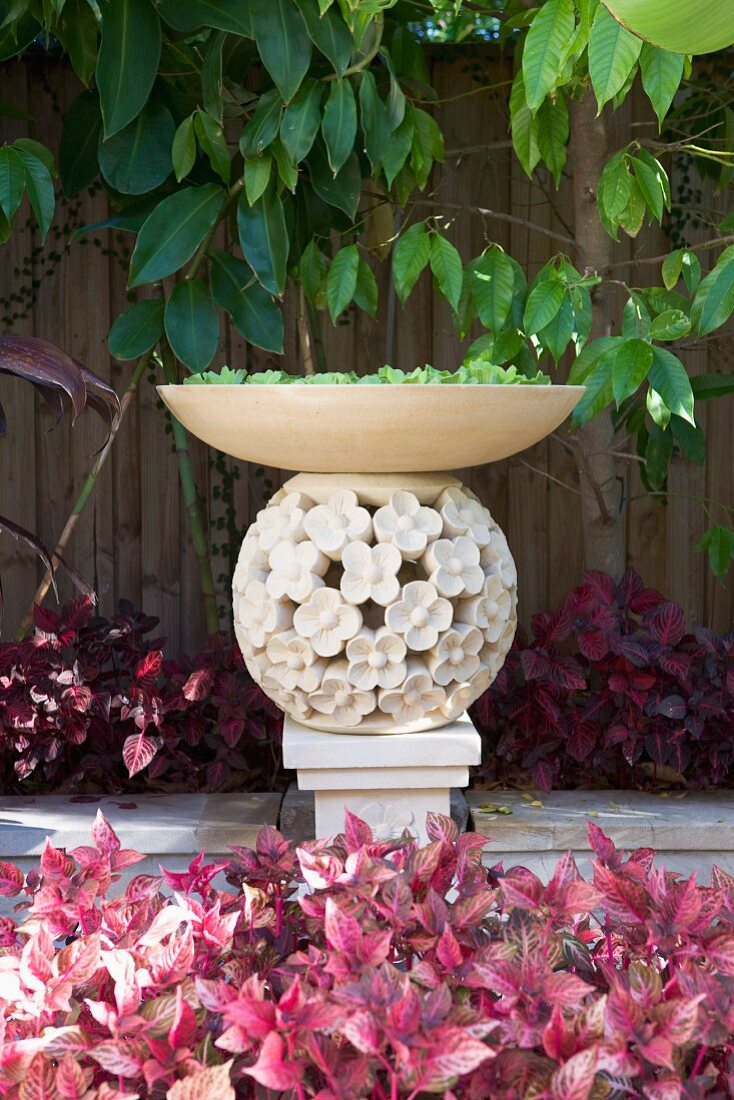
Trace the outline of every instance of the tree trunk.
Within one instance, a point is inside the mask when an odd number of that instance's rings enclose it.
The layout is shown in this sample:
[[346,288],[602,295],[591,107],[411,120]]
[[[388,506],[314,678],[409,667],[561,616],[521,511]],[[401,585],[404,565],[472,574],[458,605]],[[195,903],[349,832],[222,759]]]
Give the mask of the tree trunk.
[[[618,579],[625,570],[625,542],[622,506],[622,484],[618,476],[617,462],[610,452],[614,448],[612,422],[609,410],[605,410],[579,429],[576,452],[580,476],[585,568],[606,571]],[[589,88],[581,100],[570,102],[570,166],[572,174],[575,238],[575,264],[581,272],[604,274],[613,260],[613,242],[604,229],[599,217],[596,204],[596,188],[608,156],[607,132],[603,114],[597,118],[595,97]],[[593,315],[590,340],[613,334],[615,329],[613,296],[610,287],[602,285],[592,289]]]

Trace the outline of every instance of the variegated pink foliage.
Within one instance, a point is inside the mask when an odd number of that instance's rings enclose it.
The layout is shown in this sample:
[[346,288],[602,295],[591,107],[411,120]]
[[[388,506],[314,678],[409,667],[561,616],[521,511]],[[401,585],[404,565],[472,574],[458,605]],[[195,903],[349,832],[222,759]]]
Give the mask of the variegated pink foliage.
[[458,833],[450,820],[435,815],[428,821],[430,843],[421,849],[411,838],[377,843],[364,823],[348,814],[344,833],[332,843],[313,842],[296,851],[273,827],[262,830],[255,849],[238,848],[226,864],[208,864],[199,855],[186,872],[134,877],[121,897],[107,896],[120,871],[141,857],[124,849],[100,813],[89,845],[67,853],[46,845],[38,871],[24,878],[11,864],[0,865],[0,891],[18,898],[17,919],[0,920],[0,1095],[11,1100],[229,1100],[283,1096],[296,1100],[414,1100],[432,1093],[453,1100],[596,1100],[629,1097],[664,1100],[730,1097],[734,1090],[734,879],[717,870],[708,888],[656,868],[650,849],[626,857],[593,825],[589,834],[597,858],[592,882],[582,880],[570,855],[560,860],[547,886],[524,868],[481,867],[481,837]]

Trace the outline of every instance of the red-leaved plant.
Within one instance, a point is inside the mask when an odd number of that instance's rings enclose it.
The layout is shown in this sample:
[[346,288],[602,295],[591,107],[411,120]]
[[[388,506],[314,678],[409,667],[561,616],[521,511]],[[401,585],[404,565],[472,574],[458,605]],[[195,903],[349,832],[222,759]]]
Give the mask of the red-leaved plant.
[[[125,849],[100,813],[89,845],[66,853],[47,844],[39,865],[27,878],[10,863],[0,864],[0,894],[18,898],[18,918],[0,920],[0,1094],[10,1100],[227,1100],[273,1096],[302,1100],[414,1100],[432,1093],[452,1100],[590,1100],[629,1097],[664,1100],[730,1097],[734,1091],[734,879],[717,869],[708,888],[655,867],[651,850],[637,850],[627,860],[593,824],[589,836],[596,855],[593,882],[583,881],[570,854],[561,858],[547,886],[526,869],[482,868],[482,838],[458,832],[450,819],[429,815],[427,847],[408,837],[376,843],[367,825],[351,815],[334,843],[313,841],[297,851],[272,827],[261,832],[255,849],[238,848],[229,862],[207,865],[199,855],[186,872],[134,877],[121,897],[108,897],[110,885],[141,856]],[[232,890],[215,885],[224,875]]]
[[161,641],[147,638],[158,622],[122,602],[118,614],[110,620],[93,616],[93,603],[83,596],[66,603],[60,614],[45,608],[35,610],[35,634],[21,643],[0,643],[0,779],[4,792],[54,789],[108,792],[149,788],[172,790],[267,789],[277,785],[280,777],[279,713],[248,675],[238,648],[220,636],[193,659],[165,660]]
[[518,767],[527,771],[542,790],[601,780],[619,788],[649,784],[663,766],[681,776],[693,787],[732,782],[734,765],[734,633],[722,637],[705,628],[687,632],[683,610],[653,589],[645,588],[639,576],[630,570],[618,585],[605,573],[587,572],[582,585],[572,590],[556,611],[534,616],[530,643],[521,630],[498,678],[473,709],[472,716],[485,740],[484,760],[486,777],[505,779]]

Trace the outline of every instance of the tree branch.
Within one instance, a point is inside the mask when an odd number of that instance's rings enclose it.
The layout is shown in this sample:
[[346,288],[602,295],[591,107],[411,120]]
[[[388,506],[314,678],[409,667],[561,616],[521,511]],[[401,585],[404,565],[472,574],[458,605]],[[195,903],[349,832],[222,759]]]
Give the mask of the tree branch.
[[469,206],[458,203],[442,202],[435,202],[429,199],[418,199],[412,201],[411,206],[433,208],[440,206],[440,210],[447,210],[459,213],[474,214],[517,225],[545,236],[569,246],[574,246],[576,242],[573,238],[517,216],[489,209],[485,207]]
[[[664,254],[652,257],[642,257],[636,256],[624,261],[615,262],[609,265],[606,270],[615,270],[624,267],[646,264],[661,263],[666,259],[668,254]],[[706,250],[734,243],[734,235],[728,235],[726,236],[712,239],[707,241],[686,246],[686,250],[694,252]]]

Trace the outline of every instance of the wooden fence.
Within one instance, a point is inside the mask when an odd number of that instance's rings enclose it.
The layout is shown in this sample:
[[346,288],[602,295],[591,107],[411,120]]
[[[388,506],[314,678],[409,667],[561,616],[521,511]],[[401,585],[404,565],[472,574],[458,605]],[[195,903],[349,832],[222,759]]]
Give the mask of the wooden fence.
[[[159,618],[172,650],[193,651],[205,636],[196,565],[186,525],[170,433],[154,388],[144,378],[69,549],[69,557],[97,589],[102,612],[110,614],[121,596]],[[467,49],[433,58],[437,116],[446,137],[447,163],[435,176],[421,213],[442,212],[451,223],[450,234],[466,260],[490,241],[497,240],[533,274],[562,245],[533,226],[567,234],[570,211],[567,182],[557,194],[547,180],[531,185],[509,153],[505,102],[510,69],[490,54]],[[57,221],[43,249],[30,223],[0,249],[0,317],[3,327],[54,340],[124,391],[132,365],[111,363],[104,343],[111,321],[125,305],[125,277],[121,257],[131,238],[107,232],[71,241],[74,227],[106,216],[106,197],[99,191],[59,207]],[[644,495],[633,462],[620,484],[620,501],[626,512],[628,562],[647,580],[681,602],[691,620],[729,630],[734,614],[734,587],[716,584],[694,544],[707,523],[700,497],[733,502],[732,399],[713,404],[701,413],[709,443],[705,471],[674,461],[670,479],[671,497],[662,505]],[[552,606],[581,576],[582,552],[576,475],[572,460],[557,443],[544,442],[515,458],[471,472],[467,478],[506,530],[518,564],[522,618]],[[84,479],[103,431],[94,413],[85,413],[72,430],[69,418],[51,433],[49,416],[28,385],[2,379],[0,393],[10,425],[0,444],[0,510],[54,545]],[[428,361],[444,367],[457,363],[461,353],[445,307],[435,299],[428,278],[422,280],[404,310],[390,300],[385,263],[378,272],[382,303],[376,323],[357,312],[335,328],[323,321],[326,358],[330,369],[370,369],[386,361],[408,369]],[[225,623],[230,559],[243,530],[281,475],[212,455],[192,440],[193,459],[202,496],[210,516],[209,537]],[[31,123],[2,118],[0,140],[27,132],[51,144],[61,115],[79,90],[74,79],[59,63],[40,71],[17,63],[2,70],[2,98],[30,113]],[[38,576],[38,564],[11,539],[0,540],[0,566],[5,595],[5,637],[15,629],[31,599]],[[269,356],[244,347],[236,332],[225,332],[217,362],[263,367]],[[640,97],[615,114],[614,148],[630,141],[630,124],[649,125],[653,117]],[[731,350],[721,342],[695,354],[695,371],[732,370]],[[298,369],[299,350],[293,303],[286,303],[285,369]],[[628,246],[630,257],[659,254],[667,248],[659,233],[650,233]],[[631,265],[627,278],[637,286],[655,277],[656,268]]]

